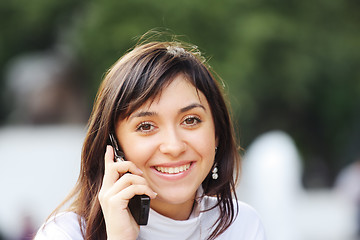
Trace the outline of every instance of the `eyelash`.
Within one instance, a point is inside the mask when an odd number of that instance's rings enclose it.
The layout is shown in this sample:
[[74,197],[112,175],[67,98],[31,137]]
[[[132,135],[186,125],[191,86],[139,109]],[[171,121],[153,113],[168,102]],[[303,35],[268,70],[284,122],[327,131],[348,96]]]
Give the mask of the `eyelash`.
[[[195,116],[189,116],[185,118],[183,122],[184,124],[188,126],[193,127],[202,122],[200,118]],[[186,123],[187,120],[195,120],[195,123],[187,124]]]
[[[150,132],[155,128],[151,122],[142,122],[136,127],[136,131],[138,131],[146,133]],[[146,126],[149,126],[150,128],[150,130],[143,130],[142,128]]]
[[[136,127],[136,131],[144,133],[148,133],[152,132],[155,128],[155,127],[151,122],[145,121],[146,122],[142,122]],[[188,127],[194,127],[198,124],[202,122],[202,121],[199,117],[193,116],[188,116],[183,120],[182,124],[186,125]],[[189,120],[193,120],[196,122],[192,123],[187,123],[185,122]],[[149,127],[151,129],[146,130],[142,129],[145,127]]]

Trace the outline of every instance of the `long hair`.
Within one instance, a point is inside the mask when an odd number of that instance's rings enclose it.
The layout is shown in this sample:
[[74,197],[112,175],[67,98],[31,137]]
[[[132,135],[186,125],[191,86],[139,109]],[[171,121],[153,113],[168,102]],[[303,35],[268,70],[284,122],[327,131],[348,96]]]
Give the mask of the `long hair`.
[[106,232],[104,218],[98,198],[104,175],[104,156],[109,132],[114,131],[116,122],[124,119],[150,99],[154,99],[165,87],[169,85],[176,75],[180,73],[184,74],[188,80],[196,89],[204,94],[210,106],[215,126],[215,133],[219,143],[215,159],[218,169],[219,178],[215,181],[211,178],[210,172],[202,184],[204,195],[215,196],[218,200],[217,206],[220,210],[220,216],[214,224],[214,229],[208,239],[213,239],[225,231],[232,223],[237,213],[237,209],[234,205],[233,197],[236,199],[235,188],[235,183],[238,177],[240,165],[240,158],[228,108],[223,96],[220,85],[215,79],[203,57],[195,47],[186,46],[178,42],[150,42],[138,46],[118,60],[107,73],[99,89],[89,122],[87,134],[83,146],[81,160],[81,171],[76,185],[73,191],[65,201],[75,198],[70,209],[79,215],[79,222],[85,239],[106,239]]

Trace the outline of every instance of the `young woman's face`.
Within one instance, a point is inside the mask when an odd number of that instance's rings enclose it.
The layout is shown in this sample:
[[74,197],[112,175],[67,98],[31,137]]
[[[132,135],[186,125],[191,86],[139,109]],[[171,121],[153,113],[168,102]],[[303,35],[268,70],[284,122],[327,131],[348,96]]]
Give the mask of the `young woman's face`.
[[161,201],[168,204],[181,204],[187,201],[193,200],[197,189],[210,171],[214,162],[216,142],[215,127],[211,111],[205,96],[192,85],[183,75],[179,74],[174,79],[153,101],[149,101],[135,111],[126,119],[118,122],[116,129],[116,135],[125,154],[126,160],[132,161],[137,167],[143,171],[143,176],[147,181],[149,185],[158,195],[153,201]]

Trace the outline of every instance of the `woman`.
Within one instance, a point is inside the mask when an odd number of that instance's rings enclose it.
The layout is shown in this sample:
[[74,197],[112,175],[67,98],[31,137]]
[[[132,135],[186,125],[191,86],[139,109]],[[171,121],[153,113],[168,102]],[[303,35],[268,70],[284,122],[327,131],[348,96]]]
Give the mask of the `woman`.
[[[52,218],[39,230],[36,239],[58,238],[62,239],[265,239],[262,224],[252,208],[236,200],[235,183],[240,165],[240,160],[229,113],[218,84],[214,79],[199,52],[194,48],[187,48],[176,42],[151,42],[136,47],[117,61],[108,72],[101,85],[89,123],[89,129],[83,146],[81,172],[76,186],[65,202],[74,199],[69,210]],[[147,225],[139,227],[128,208],[129,200],[136,195],[147,195],[150,199],[150,213]],[[113,146],[117,143],[126,161],[119,161],[115,159]],[[113,136],[113,143],[109,138]]]

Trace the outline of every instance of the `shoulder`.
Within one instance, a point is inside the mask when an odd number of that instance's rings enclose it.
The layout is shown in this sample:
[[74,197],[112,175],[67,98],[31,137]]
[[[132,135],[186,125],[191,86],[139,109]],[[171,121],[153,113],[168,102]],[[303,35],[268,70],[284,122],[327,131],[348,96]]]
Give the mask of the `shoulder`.
[[266,240],[264,228],[261,220],[257,212],[254,208],[247,204],[243,202],[238,201],[237,203],[238,209],[238,213],[233,223],[226,232],[231,236],[237,236],[237,239],[245,239],[262,240]]
[[35,240],[51,239],[68,240],[82,240],[83,238],[81,232],[81,228],[79,222],[79,218],[77,214],[73,212],[66,212],[55,215],[57,216],[52,217],[46,222],[44,223],[38,231],[34,239]]
[[[235,214],[236,214],[233,222],[227,230],[217,238],[220,239],[231,239],[262,240],[266,240],[265,231],[261,220],[257,212],[254,208],[247,204],[243,202],[234,200]],[[214,206],[217,202],[216,198],[209,197],[207,200],[207,206]],[[211,220],[214,221],[215,217]]]

